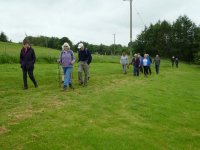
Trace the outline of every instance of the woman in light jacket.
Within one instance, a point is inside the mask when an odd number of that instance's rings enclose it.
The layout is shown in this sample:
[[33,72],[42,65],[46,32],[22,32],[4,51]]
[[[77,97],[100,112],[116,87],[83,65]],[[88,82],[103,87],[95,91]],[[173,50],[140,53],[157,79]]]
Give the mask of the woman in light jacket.
[[126,52],[123,52],[121,58],[120,57],[120,62],[122,65],[123,73],[126,74],[127,73],[126,68],[127,70],[128,60],[128,56],[124,53]]
[[66,91],[68,86],[69,87],[72,89],[74,89],[72,84],[71,75],[72,70],[73,66],[74,62],[75,64],[75,59],[74,54],[72,50],[70,50],[70,47],[68,43],[64,43],[62,47],[62,51],[60,55],[59,61],[62,66],[64,75],[64,81],[63,90]]

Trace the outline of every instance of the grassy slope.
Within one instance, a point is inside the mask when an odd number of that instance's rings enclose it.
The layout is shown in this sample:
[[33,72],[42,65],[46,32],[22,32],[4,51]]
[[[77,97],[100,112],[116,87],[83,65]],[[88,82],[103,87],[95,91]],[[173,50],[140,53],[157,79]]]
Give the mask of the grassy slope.
[[[21,44],[13,43],[0,42],[0,64],[3,63],[18,63],[19,61],[19,57],[22,46]],[[57,59],[60,55],[60,51],[53,49],[36,46],[33,46],[33,48],[34,48],[38,64],[39,63],[44,63],[49,62],[48,58],[51,57],[53,60],[53,62],[56,62]],[[98,55],[94,55],[93,58],[94,58],[93,62],[104,62],[119,63],[119,59],[118,56],[104,56],[104,59],[102,59],[102,56]],[[77,60],[77,54],[75,54],[76,58]]]
[[91,64],[91,79],[87,88],[78,87],[77,82],[77,63],[74,70],[75,91],[62,92],[56,81],[57,65],[37,64],[35,71],[36,78],[39,83],[39,88],[35,89],[29,81],[29,91],[21,91],[22,80],[19,65],[0,65],[0,136],[0,149],[159,149],[163,150],[168,149],[190,149],[194,150],[200,148],[200,104],[199,99],[200,77],[199,67],[181,64],[179,69],[172,69],[167,62],[162,62],[161,73],[158,77],[155,73],[150,77],[145,78],[141,76],[138,78],[133,77],[130,69],[128,75],[122,75],[120,65],[108,63],[95,63]]

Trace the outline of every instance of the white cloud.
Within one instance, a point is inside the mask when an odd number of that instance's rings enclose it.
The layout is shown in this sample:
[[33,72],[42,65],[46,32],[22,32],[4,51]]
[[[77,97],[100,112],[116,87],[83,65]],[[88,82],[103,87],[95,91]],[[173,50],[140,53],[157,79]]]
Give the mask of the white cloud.
[[[25,36],[25,32],[29,35],[35,36],[40,35],[59,37],[67,36],[74,43],[82,40],[90,43],[99,44],[101,43],[106,44],[113,44],[113,33],[116,33],[116,42],[125,45],[127,45],[129,41],[129,2],[125,2],[122,0],[71,0],[61,0],[57,1],[51,0],[6,0],[8,1],[0,0],[0,31],[4,31],[10,39],[16,42],[21,41]],[[191,1],[183,0],[153,0],[149,1],[145,0],[136,0],[132,2],[134,6],[133,11],[133,37],[135,38],[144,28],[144,22],[146,25],[157,22],[159,20],[167,20],[171,22],[178,18],[178,16],[186,14],[193,21],[199,26],[200,22],[198,15],[199,11],[198,7],[200,3],[200,0],[189,0]],[[137,13],[137,10],[140,14],[140,17]]]

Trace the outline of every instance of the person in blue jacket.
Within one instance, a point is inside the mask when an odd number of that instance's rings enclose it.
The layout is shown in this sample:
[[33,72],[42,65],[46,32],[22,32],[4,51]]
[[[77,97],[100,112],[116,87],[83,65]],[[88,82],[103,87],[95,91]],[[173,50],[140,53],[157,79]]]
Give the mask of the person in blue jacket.
[[151,68],[152,60],[149,54],[147,54],[147,74],[150,74],[151,76]]

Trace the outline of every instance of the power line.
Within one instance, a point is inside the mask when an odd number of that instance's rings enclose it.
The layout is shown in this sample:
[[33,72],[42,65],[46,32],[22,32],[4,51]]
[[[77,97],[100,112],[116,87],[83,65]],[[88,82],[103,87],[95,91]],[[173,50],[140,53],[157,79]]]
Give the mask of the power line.
[[135,10],[140,19],[144,26],[146,26],[146,24],[143,19],[141,15],[140,14],[140,13],[133,4],[133,7]]

